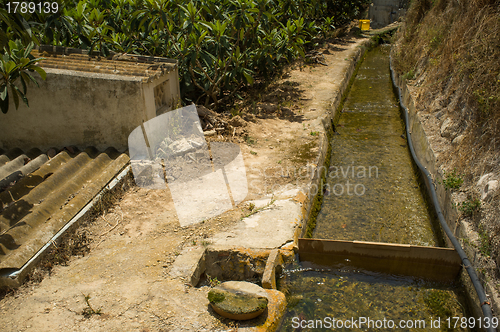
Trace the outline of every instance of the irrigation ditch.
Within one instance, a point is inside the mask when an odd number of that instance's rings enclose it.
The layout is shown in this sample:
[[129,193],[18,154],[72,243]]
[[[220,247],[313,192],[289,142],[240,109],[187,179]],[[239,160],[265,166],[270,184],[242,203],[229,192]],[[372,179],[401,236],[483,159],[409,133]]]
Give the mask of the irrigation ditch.
[[[424,330],[434,326],[444,330],[450,329],[452,317],[474,317],[479,322],[493,322],[490,304],[468,259],[444,219],[434,190],[431,176],[418,160],[410,138],[411,129],[406,128],[409,140],[407,146],[404,124],[415,127],[415,112],[403,121],[406,110],[400,109],[401,94],[394,94],[392,84],[402,86],[402,82],[389,73],[389,47],[383,46],[370,50],[358,64],[348,89],[339,106],[328,136],[331,141],[326,154],[324,172],[319,178],[321,189],[313,201],[310,217],[303,235],[311,239],[298,239],[298,259],[284,270],[279,282],[281,290],[287,294],[288,308],[279,331],[291,331],[302,323],[315,328],[332,326],[332,317],[342,324],[354,317],[369,317],[375,321],[412,322],[417,321],[424,325],[408,327]],[[426,155],[425,164],[429,163],[424,130],[420,130],[417,143],[421,157]],[[466,325],[458,330],[495,330],[491,324],[479,326]],[[374,165],[379,165],[375,179],[365,171]],[[383,71],[375,73],[376,79],[370,81],[370,73],[378,69]],[[454,249],[442,248],[446,244],[456,246],[460,255]],[[349,180],[359,181],[350,184],[353,191],[349,193]],[[356,193],[356,184],[364,189]],[[382,63],[373,63],[377,56]],[[448,220],[454,214],[446,213]]]
[[[81,320],[78,314],[72,316],[74,326],[120,326],[176,329],[189,322],[188,330],[228,330],[214,322],[218,316],[207,310],[207,289],[215,282],[230,280],[246,280],[262,285],[272,297],[267,312],[254,320],[237,324],[239,331],[291,331],[297,319],[306,321],[330,317],[346,319],[362,316],[377,319],[423,320],[428,324],[438,321],[443,325],[450,316],[481,317],[479,303],[470,287],[459,256],[440,235],[440,226],[425,195],[426,189],[416,167],[412,162],[404,136],[404,125],[395,94],[387,100],[369,101],[368,96],[382,97],[379,87],[393,93],[388,68],[388,45],[370,50],[381,38],[364,39],[341,45],[345,48],[340,58],[330,58],[340,68],[334,73],[335,66],[312,68],[307,74],[315,77],[311,85],[322,98],[301,106],[308,117],[310,129],[300,123],[289,123],[293,138],[300,136],[306,147],[314,146],[314,159],[306,161],[314,171],[305,188],[279,193],[268,199],[254,199],[247,202],[255,205],[255,213],[238,217],[230,226],[201,238],[201,233],[214,226],[217,220],[207,222],[199,229],[182,230],[172,227],[157,234],[144,236],[143,241],[151,246],[132,244],[129,239],[130,226],[120,228],[85,259],[50,278],[34,292],[45,291],[44,302],[66,301],[66,306],[80,310],[75,298],[81,297],[79,286],[91,293],[96,305],[102,305],[107,316],[102,321],[97,319]],[[416,141],[415,151],[439,182],[425,136],[418,119],[409,106],[411,130]],[[28,311],[12,311],[12,327],[23,319],[27,324],[67,318],[54,310],[49,313],[45,311],[33,319]],[[157,249],[177,240],[180,232],[184,239],[163,264],[163,256]],[[93,268],[109,258],[109,253],[125,246],[130,253],[120,249],[117,264]],[[361,98],[349,98],[349,93],[358,90],[360,82],[369,91]],[[121,286],[140,291],[141,295],[124,299]],[[383,73],[377,72],[370,55],[383,62]],[[156,225],[149,215],[142,219],[136,216],[136,223]],[[111,267],[123,273],[119,277],[102,274]],[[444,217],[452,221],[454,213],[443,205]],[[135,196],[150,194],[154,203],[160,194],[138,191]],[[252,158],[267,158],[265,150],[258,150]],[[324,80],[335,80],[333,89],[325,89]],[[302,72],[297,70],[292,78],[301,83]],[[21,297],[24,303],[39,303],[29,297]],[[383,160],[383,156],[395,157],[395,150],[401,159]],[[455,233],[467,230],[450,224]],[[163,216],[160,221],[170,220],[174,225],[174,218]],[[444,189],[438,187],[438,195],[441,200]],[[366,106],[356,105],[357,101],[369,102]],[[66,281],[73,279],[78,280],[78,286]],[[346,143],[357,145],[358,153]],[[54,297],[50,289],[56,289],[60,292]],[[89,282],[78,279],[83,273]],[[135,313],[129,319],[123,312]],[[406,105],[408,94],[402,91]],[[200,237],[190,237],[194,230]],[[355,207],[364,214],[354,213]],[[108,286],[102,288],[96,280]],[[4,303],[16,303],[13,298]],[[384,115],[388,108],[393,113]],[[156,255],[151,263],[151,252]],[[338,177],[330,176],[336,170]],[[403,187],[404,194],[396,192]]]
[[[389,67],[389,45],[377,46],[381,39],[377,36],[360,48],[348,69],[339,95],[331,104],[332,108],[321,120],[326,133],[321,137],[316,170],[309,187],[319,188],[314,196],[303,195],[302,212],[304,223],[295,229],[293,242],[274,250],[232,249],[219,249],[212,247],[188,253],[196,264],[191,264],[190,281],[193,285],[203,286],[210,282],[205,276],[215,277],[221,280],[248,280],[262,284],[265,288],[278,290],[286,294],[287,309],[281,304],[260,323],[250,322],[239,327],[256,325],[265,330],[293,331],[299,322],[321,322],[326,329],[334,316],[340,321],[366,316],[376,322],[386,321],[422,324],[406,327],[424,331],[434,327],[444,330],[483,330],[469,324],[465,327],[454,326],[453,317],[466,317],[481,321],[484,330],[493,331],[491,315],[485,311],[489,327],[485,329],[481,306],[490,306],[484,300],[480,302],[470,280],[462,268],[464,260],[442,235],[451,233],[443,230],[427,190],[429,182],[420,172],[410,153],[405,134],[405,124],[398,96],[394,93]],[[425,132],[420,130],[416,151],[425,157],[424,163],[429,163],[428,149],[425,145]],[[342,181],[355,180],[364,188],[363,193],[351,191],[344,184],[342,194],[338,183],[339,177]],[[414,128],[418,119],[410,114],[409,126]],[[370,166],[377,166],[377,176],[369,175]],[[364,167],[356,170],[343,168],[356,165]],[[353,92],[362,90],[361,96],[349,96]],[[449,218],[454,215],[445,209],[445,215]],[[372,96],[387,98],[373,101]],[[331,175],[332,169],[338,172],[336,177]],[[398,79],[394,79],[395,84],[402,84]]]

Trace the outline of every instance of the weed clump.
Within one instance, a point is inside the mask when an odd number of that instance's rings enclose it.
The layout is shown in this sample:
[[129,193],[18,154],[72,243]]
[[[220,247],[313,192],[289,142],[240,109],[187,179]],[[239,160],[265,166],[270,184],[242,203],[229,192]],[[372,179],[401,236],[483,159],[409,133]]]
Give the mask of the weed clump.
[[478,248],[482,255],[486,256],[487,257],[491,256],[491,240],[488,232],[485,228],[484,226],[479,226],[478,235],[479,233],[479,243],[480,241],[479,248]]
[[465,214],[463,215],[469,216],[469,217],[479,210],[481,203],[478,199],[474,199],[470,198],[460,204],[459,206],[459,210]]
[[97,309],[94,309],[91,305],[89,301],[91,297],[89,293],[88,295],[82,294],[86,303],[87,307],[86,307],[82,310],[82,314],[85,318],[89,318],[93,315],[101,315],[101,308]]
[[442,182],[446,189],[459,189],[463,182],[463,179],[461,175],[457,173],[456,169],[454,169],[450,172],[448,172],[444,171],[444,178]]
[[398,33],[396,46],[392,53],[394,69],[408,79],[417,79],[414,83],[421,89],[416,102],[432,104],[437,99],[444,101],[430,111],[444,108],[453,113],[455,118],[467,124],[466,128],[473,140],[462,142],[476,148],[463,159],[464,165],[470,165],[474,160],[481,160],[482,146],[487,150],[494,141],[500,139],[500,132],[496,129],[500,123],[500,63],[500,14],[497,0],[456,1],[448,0],[418,0],[412,1],[404,23]]

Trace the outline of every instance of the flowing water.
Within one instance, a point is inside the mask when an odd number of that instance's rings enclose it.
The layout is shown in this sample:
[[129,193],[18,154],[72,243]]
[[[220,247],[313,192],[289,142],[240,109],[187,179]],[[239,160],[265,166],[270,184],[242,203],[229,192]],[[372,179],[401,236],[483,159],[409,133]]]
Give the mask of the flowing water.
[[[413,278],[381,274],[347,266],[323,267],[303,263],[299,266],[288,270],[282,275],[280,289],[287,294],[288,308],[280,331],[330,331],[334,319],[341,321],[334,326],[335,330],[346,331],[465,331],[459,324],[455,327],[455,317],[467,317],[459,285],[425,281]],[[357,326],[347,326],[347,322],[356,322]],[[305,269],[304,265],[313,266]]]
[[[397,243],[427,246],[438,246],[440,242],[436,227],[436,223],[422,194],[406,140],[404,126],[397,99],[392,89],[389,67],[389,47],[381,46],[367,53],[357,73],[336,127],[337,133],[331,141],[332,147],[331,163],[324,188],[324,199],[312,237],[320,239],[351,240]],[[287,295],[288,309],[280,331],[309,331],[316,327],[318,331],[331,330],[332,318],[341,320],[343,327],[336,330],[362,331],[371,330],[390,330],[391,325],[380,328],[377,324],[394,324],[397,331],[462,330],[458,327],[454,328],[451,317],[465,317],[466,313],[461,300],[460,287],[454,284],[434,283],[413,278],[380,274],[354,267],[347,262],[341,265],[325,267],[306,262],[301,262],[285,270],[280,280],[281,288]],[[399,322],[412,324],[412,328],[399,328]],[[358,323],[351,328],[344,327],[347,320]],[[365,317],[367,324],[359,327],[359,317]],[[441,328],[431,328],[438,325],[437,320]],[[371,320],[373,325],[367,325]]]
[[419,189],[419,185],[405,137],[404,126],[396,97],[393,92],[389,68],[388,47],[381,46],[368,53],[358,71],[336,127],[339,135],[335,135],[331,143],[333,147],[323,204],[317,219],[317,225],[312,238],[370,241],[433,246],[439,243],[432,227],[433,223],[426,204]]

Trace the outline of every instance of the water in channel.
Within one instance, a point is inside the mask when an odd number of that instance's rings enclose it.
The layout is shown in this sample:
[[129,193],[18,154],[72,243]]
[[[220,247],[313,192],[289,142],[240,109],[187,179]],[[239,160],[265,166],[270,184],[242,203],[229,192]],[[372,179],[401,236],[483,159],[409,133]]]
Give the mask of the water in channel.
[[388,47],[381,46],[368,53],[359,70],[346,101],[336,128],[339,135],[335,135],[331,143],[333,145],[331,163],[326,182],[323,205],[317,219],[317,224],[312,238],[369,241],[434,246],[438,241],[433,230],[431,219],[425,202],[420,191],[412,161],[405,137],[404,126],[396,97],[393,92],[389,68]]
[[[440,241],[435,231],[435,222],[421,193],[418,180],[405,137],[404,125],[396,97],[392,89],[389,67],[389,46],[383,45],[368,52],[357,73],[336,127],[338,134],[333,137],[331,163],[324,188],[324,199],[312,237],[321,239],[352,240],[408,244],[437,247]],[[415,278],[387,275],[365,270],[352,266],[347,262],[332,266],[318,266],[308,262],[298,262],[284,271],[280,279],[280,288],[287,296],[288,308],[280,331],[313,331],[309,323],[320,320],[314,327],[317,331],[332,330],[332,318],[342,320],[342,327],[336,326],[336,330],[355,331],[380,330],[390,330],[390,326],[372,328],[368,325],[359,326],[359,317],[370,319],[375,323],[394,323],[397,331],[456,331],[465,330],[449,321],[451,317],[467,317],[459,285],[426,281]],[[399,325],[402,321],[415,326],[403,328]],[[353,320],[358,324],[350,327]],[[346,328],[346,320],[351,321]]]

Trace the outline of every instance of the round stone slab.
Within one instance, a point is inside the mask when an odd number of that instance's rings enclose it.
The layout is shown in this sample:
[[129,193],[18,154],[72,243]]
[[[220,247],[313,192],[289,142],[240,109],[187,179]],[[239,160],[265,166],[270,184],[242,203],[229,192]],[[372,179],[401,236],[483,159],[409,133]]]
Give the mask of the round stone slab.
[[208,298],[213,309],[220,315],[227,318],[237,320],[246,320],[254,318],[258,316],[264,312],[268,303],[267,292],[259,286],[248,282],[240,281],[227,281],[216,286],[209,291]]

